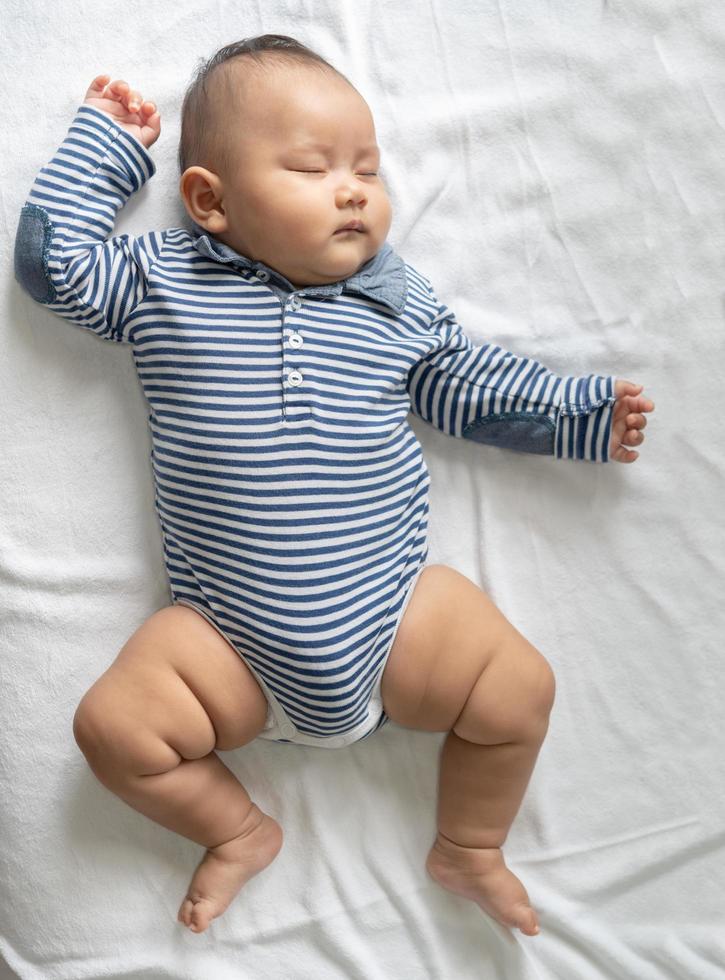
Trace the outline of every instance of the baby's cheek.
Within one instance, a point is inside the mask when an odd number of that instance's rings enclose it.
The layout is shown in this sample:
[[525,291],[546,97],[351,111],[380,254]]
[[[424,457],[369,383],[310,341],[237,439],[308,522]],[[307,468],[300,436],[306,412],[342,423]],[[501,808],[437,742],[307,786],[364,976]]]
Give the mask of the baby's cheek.
[[392,206],[390,201],[385,193],[379,203],[379,222],[380,232],[383,238],[386,238],[392,222]]
[[291,199],[286,201],[283,207],[275,209],[278,215],[278,224],[288,233],[297,237],[308,238],[311,231],[320,225],[324,223],[320,216],[325,213],[319,202],[312,195],[301,193],[296,195]]

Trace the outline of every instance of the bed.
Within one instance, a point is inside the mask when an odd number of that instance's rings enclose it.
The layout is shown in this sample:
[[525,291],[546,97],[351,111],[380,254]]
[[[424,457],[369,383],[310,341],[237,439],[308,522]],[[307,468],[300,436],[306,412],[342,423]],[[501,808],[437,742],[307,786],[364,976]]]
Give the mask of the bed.
[[[109,6],[6,0],[2,65],[3,227],[0,532],[2,735],[0,766],[0,977],[27,980],[450,980],[718,980],[725,977],[725,749],[723,733],[723,413],[710,402],[723,380],[725,345],[725,13],[717,0],[614,2],[345,2],[241,4],[223,0]],[[232,40],[268,32],[289,34],[308,44],[347,74],[372,107],[394,214],[389,243],[435,285],[471,339],[534,357],[561,375],[612,374],[641,384],[656,406],[635,465],[556,460],[455,439],[412,417],[431,475],[429,561],[451,565],[477,583],[554,667],[558,685],[547,738],[503,852],[541,917],[539,936],[516,935],[428,878],[423,865],[434,835],[437,758],[444,736],[389,724],[365,741],[335,752],[259,740],[221,757],[286,832],[283,852],[202,935],[193,935],[176,921],[177,908],[202,849],[133,811],[97,782],[73,740],[71,725],[77,702],[143,620],[171,601],[153,501],[146,408],[128,347],[90,336],[35,304],[12,278],[12,252],[18,216],[36,173],[57,149],[92,77],[105,70],[139,88],[162,112],[162,135],[152,150],[158,173],[118,216],[115,234],[187,224],[177,192],[176,152],[181,96],[197,62]]]

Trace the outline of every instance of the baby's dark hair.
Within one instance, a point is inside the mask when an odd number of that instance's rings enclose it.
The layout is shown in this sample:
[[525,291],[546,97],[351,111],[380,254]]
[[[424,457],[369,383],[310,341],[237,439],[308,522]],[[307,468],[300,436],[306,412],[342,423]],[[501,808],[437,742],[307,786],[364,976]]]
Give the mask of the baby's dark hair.
[[325,72],[331,72],[350,84],[349,80],[333,66],[313,50],[288,35],[266,34],[241,40],[222,47],[210,59],[201,61],[184,95],[181,112],[181,129],[178,153],[179,174],[183,174],[188,167],[199,165],[209,169],[224,168],[230,163],[229,154],[228,126],[221,125],[218,110],[230,104],[229,95],[233,94],[234,87],[240,88],[240,75],[230,70],[230,64],[248,60],[265,70],[278,70],[286,65],[301,65]]

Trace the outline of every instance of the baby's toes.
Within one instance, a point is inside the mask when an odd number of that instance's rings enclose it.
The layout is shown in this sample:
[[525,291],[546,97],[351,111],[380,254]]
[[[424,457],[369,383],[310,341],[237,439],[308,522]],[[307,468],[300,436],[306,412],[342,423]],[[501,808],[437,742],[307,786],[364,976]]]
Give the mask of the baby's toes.
[[201,932],[205,930],[214,916],[215,906],[209,899],[200,899],[194,903],[192,908],[190,929],[194,932]]
[[534,935],[538,934],[539,930],[538,920],[533,908],[527,905],[521,905],[516,910],[513,917],[515,925],[523,933],[527,935]]
[[195,933],[203,932],[215,916],[216,912],[216,904],[210,899],[201,898],[194,900],[188,897],[183,901],[178,914],[177,919]]
[[182,903],[178,916],[178,920],[195,932],[201,932],[205,930],[213,916],[213,911],[212,904],[209,900],[203,899],[199,899],[195,901],[188,897]]
[[185,898],[180,907],[177,919],[188,927],[191,925],[192,919],[193,903],[191,899]]

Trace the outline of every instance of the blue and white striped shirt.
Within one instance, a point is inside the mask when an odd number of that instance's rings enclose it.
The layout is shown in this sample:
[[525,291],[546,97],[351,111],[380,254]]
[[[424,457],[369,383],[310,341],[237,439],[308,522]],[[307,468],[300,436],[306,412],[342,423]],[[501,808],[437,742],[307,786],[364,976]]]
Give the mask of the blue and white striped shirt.
[[118,210],[156,171],[148,150],[104,112],[82,104],[56,154],[38,173],[20,217],[15,252],[16,278],[37,302],[106,340],[129,343],[148,404],[155,496],[173,598],[203,610],[234,642],[271,700],[282,706],[296,733],[315,739],[337,736],[351,742],[370,722],[368,699],[385,663],[407,587],[426,560],[429,475],[418,440],[406,420],[409,410],[452,436],[562,459],[608,460],[614,376],[559,377],[536,361],[510,353],[493,344],[473,345],[427,279],[399,257],[388,243],[351,278],[331,284],[295,288],[273,268],[241,256],[197,226],[110,237]]

